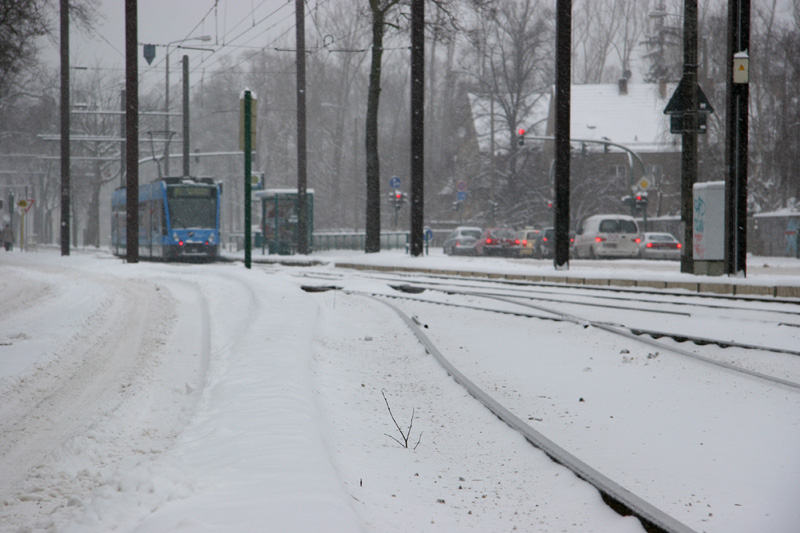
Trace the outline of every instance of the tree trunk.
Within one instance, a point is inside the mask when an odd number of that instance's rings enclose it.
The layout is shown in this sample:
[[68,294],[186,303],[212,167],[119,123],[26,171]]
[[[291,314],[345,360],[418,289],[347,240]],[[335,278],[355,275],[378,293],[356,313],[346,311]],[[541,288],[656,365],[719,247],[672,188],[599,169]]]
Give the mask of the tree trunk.
[[381,89],[380,83],[385,17],[385,11],[379,7],[377,0],[371,0],[370,5],[372,16],[372,59],[370,68],[367,111],[365,129],[366,167],[366,230],[365,253],[376,253],[380,251],[381,214],[380,205],[380,167],[378,145],[378,114]]

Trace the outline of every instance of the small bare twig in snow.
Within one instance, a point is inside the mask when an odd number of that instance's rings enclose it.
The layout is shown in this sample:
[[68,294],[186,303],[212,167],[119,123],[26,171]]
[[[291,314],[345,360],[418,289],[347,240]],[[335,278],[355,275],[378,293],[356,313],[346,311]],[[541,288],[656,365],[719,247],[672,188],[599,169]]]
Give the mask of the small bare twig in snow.
[[[405,448],[409,448],[409,441],[411,434],[415,412],[415,409],[412,409],[412,414],[407,431],[404,432],[396,420],[392,412],[385,394],[382,390],[382,394],[391,417],[396,427],[402,438],[402,442],[392,435],[384,434]],[[421,431],[417,442],[413,449],[417,448],[421,440],[422,433]]]

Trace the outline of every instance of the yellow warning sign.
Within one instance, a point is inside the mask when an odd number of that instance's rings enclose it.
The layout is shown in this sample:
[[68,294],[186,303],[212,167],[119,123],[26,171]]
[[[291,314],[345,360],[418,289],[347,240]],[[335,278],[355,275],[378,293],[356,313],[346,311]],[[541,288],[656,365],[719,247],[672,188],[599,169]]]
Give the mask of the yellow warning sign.
[[745,54],[739,53],[734,56],[733,63],[733,83],[738,84],[744,84],[749,83],[749,59]]

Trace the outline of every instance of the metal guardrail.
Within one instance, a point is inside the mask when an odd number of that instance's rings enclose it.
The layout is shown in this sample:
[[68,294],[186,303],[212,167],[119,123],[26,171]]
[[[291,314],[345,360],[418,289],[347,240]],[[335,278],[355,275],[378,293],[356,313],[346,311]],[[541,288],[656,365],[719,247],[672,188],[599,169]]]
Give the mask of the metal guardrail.
[[[366,234],[361,232],[315,232],[313,235],[313,249],[316,251],[339,250],[363,250],[365,247]],[[381,250],[400,249],[406,249],[409,241],[409,232],[406,231],[402,232],[381,232]]]

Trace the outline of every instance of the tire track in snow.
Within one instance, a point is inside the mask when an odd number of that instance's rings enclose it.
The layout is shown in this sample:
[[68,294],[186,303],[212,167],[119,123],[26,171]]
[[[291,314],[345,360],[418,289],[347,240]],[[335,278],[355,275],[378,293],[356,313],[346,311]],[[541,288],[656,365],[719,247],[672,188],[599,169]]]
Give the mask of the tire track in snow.
[[[102,299],[67,345],[49,362],[37,365],[32,373],[5,391],[0,413],[0,531],[33,525],[58,530],[58,513],[76,509],[123,459],[132,455],[159,453],[171,444],[188,418],[188,413],[199,395],[192,393],[199,388],[208,362],[209,345],[208,336],[197,338],[185,335],[197,327],[176,313],[176,309],[192,309],[191,318],[198,312],[207,319],[208,309],[198,287],[175,283],[168,292],[152,281],[114,279],[71,271],[66,274],[71,282],[89,283]],[[176,343],[169,340],[177,334],[182,337],[180,353],[164,353]]]

